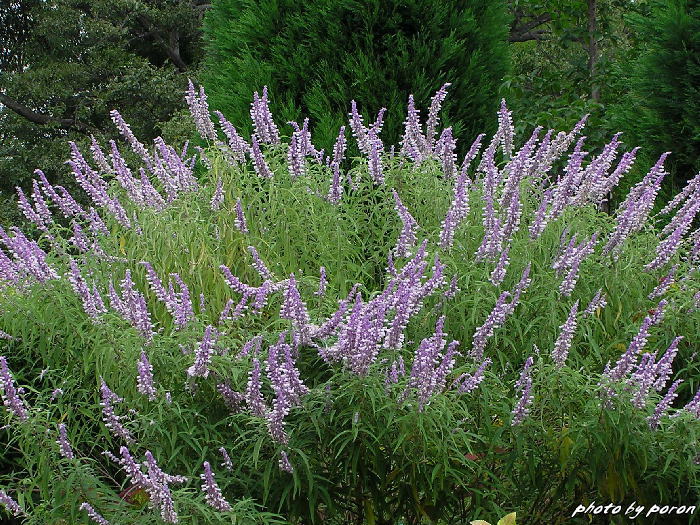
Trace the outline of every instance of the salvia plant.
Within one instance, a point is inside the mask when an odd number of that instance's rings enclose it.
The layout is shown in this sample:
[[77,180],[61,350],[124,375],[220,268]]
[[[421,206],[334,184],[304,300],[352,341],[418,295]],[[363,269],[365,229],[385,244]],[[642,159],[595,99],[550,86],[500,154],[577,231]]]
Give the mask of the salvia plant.
[[[577,503],[596,500],[681,503],[697,500],[699,463],[700,235],[700,174],[656,215],[652,214],[664,172],[664,154],[611,216],[601,211],[612,190],[631,168],[637,150],[624,151],[618,134],[598,153],[585,151],[585,117],[570,132],[536,129],[520,143],[505,101],[498,112],[496,135],[476,137],[460,160],[451,128],[441,129],[440,105],[449,95],[449,83],[437,92],[424,119],[410,96],[403,137],[395,148],[381,140],[385,107],[367,118],[353,104],[331,152],[312,145],[309,121],[291,123],[292,136],[282,136],[270,110],[267,88],[255,93],[250,109],[254,133],[249,143],[220,112],[214,121],[204,91],[191,84],[185,98],[202,141],[200,147],[177,150],[158,138],[151,147],[142,144],[116,110],[111,114],[124,142],[96,143],[85,153],[72,144],[68,165],[83,193],[75,196],[38,173],[30,195],[18,191],[20,209],[33,225],[32,231],[0,230],[0,392],[3,402],[0,501],[8,513],[27,523],[172,523],[465,524],[475,519],[493,520],[516,509],[522,523],[563,522]],[[349,135],[353,137],[362,156],[344,160]],[[142,162],[129,166],[124,146]]]

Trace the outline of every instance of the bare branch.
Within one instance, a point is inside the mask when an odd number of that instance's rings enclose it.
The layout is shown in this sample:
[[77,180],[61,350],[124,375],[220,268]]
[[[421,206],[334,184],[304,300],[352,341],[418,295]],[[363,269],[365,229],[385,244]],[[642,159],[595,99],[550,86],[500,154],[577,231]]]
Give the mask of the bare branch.
[[9,109],[33,123],[40,125],[49,125],[53,124],[66,129],[74,129],[85,132],[97,133],[100,130],[88,124],[81,122],[74,118],[60,118],[51,116],[44,113],[37,112],[25,105],[0,92],[0,102]]

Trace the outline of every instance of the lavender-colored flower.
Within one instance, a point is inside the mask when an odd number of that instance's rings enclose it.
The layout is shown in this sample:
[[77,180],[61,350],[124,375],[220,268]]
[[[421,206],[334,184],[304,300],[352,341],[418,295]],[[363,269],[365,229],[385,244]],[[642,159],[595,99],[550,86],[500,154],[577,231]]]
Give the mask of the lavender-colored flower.
[[161,510],[161,518],[167,523],[178,523],[178,517],[175,511],[173,501],[170,494],[169,483],[183,483],[188,479],[183,476],[175,476],[167,474],[160,469],[150,451],[145,452],[148,475],[145,487],[150,497],[150,504]]
[[435,145],[434,153],[442,162],[442,168],[443,174],[446,179],[451,179],[455,177],[457,168],[456,163],[456,141],[452,134],[452,128],[448,127],[442,131],[439,139]]
[[689,230],[696,216],[700,210],[700,189],[693,200],[689,200],[687,205],[682,208],[673,219],[669,226],[676,226],[671,233],[663,240],[662,240],[657,248],[656,257],[649,263],[645,267],[646,271],[660,268],[670,260],[676,252],[681,244],[683,237]]
[[284,450],[280,452],[279,466],[280,470],[285,471],[283,472],[293,473],[294,469],[290,462],[287,454]]
[[565,364],[577,325],[576,316],[578,311],[579,301],[577,300],[571,308],[567,320],[560,327],[560,333],[555,343],[552,353],[552,357],[558,368],[561,367]]
[[233,155],[233,159],[239,163],[244,163],[246,159],[246,154],[250,151],[250,147],[247,143],[238,133],[233,125],[226,119],[222,113],[218,111],[214,111],[214,113],[219,119],[221,127],[229,142],[229,146]]
[[201,342],[197,342],[197,347],[195,351],[195,360],[192,366],[187,371],[187,375],[191,377],[208,377],[209,373],[209,366],[218,334],[212,325],[207,325]]
[[12,515],[17,516],[21,515],[22,511],[18,503],[3,490],[0,490],[0,504],[4,506]]
[[637,360],[637,356],[642,350],[646,344],[651,326],[657,324],[661,321],[666,301],[662,300],[659,304],[655,313],[645,317],[638,332],[632,340],[626,351],[620,358],[612,369],[607,369],[604,375],[606,379],[613,382],[623,379],[629,372]]
[[209,110],[207,102],[207,98],[203,88],[201,87],[198,95],[191,80],[188,80],[188,88],[185,99],[188,105],[197,130],[202,138],[206,140],[215,141],[217,138],[213,123],[209,114]]
[[383,152],[383,145],[381,141],[378,137],[374,137],[370,131],[370,149],[368,157],[368,171],[373,180],[374,184],[379,185],[384,184],[384,177],[382,160],[381,156]]
[[674,382],[669,389],[666,394],[658,404],[653,414],[648,417],[649,427],[653,430],[657,429],[660,424],[660,420],[663,415],[670,407],[673,401],[677,396],[676,390],[683,380],[678,379]]
[[454,367],[455,362],[456,348],[459,342],[453,340],[443,354],[443,349],[446,343],[445,334],[443,330],[445,318],[443,316],[438,319],[433,335],[422,340],[415,352],[408,383],[402,399],[406,398],[410,390],[416,390],[418,410],[422,411],[429,401],[432,395],[444,389],[447,377]]
[[260,177],[265,178],[273,178],[273,174],[268,165],[262,153],[261,149],[256,136],[254,135],[252,139],[251,151],[251,155],[253,160],[255,171]]
[[662,357],[658,360],[654,366],[654,371],[655,379],[653,385],[654,389],[658,391],[662,390],[671,376],[672,372],[672,364],[678,352],[678,345],[683,338],[683,336],[677,336],[671,343]]
[[21,421],[27,421],[29,417],[26,405],[19,395],[23,392],[23,388],[16,388],[12,375],[8,367],[6,358],[0,355],[0,391],[4,406]]
[[607,303],[605,296],[601,289],[599,289],[582,314],[585,318],[586,317],[593,314],[597,309],[601,309],[605,307]]
[[685,405],[684,410],[692,414],[697,418],[700,419],[700,390],[698,390],[692,400]]
[[231,388],[229,384],[225,382],[217,385],[217,389],[222,396],[225,404],[234,414],[240,412],[242,406],[245,401],[245,395],[235,391]]
[[4,261],[3,266],[9,267],[2,273],[29,276],[39,282],[43,283],[53,279],[58,279],[59,275],[46,261],[48,254],[41,249],[36,241],[31,240],[24,235],[19,229],[13,226],[9,230],[14,234],[11,238],[1,226],[0,229],[0,242],[5,245],[9,253],[14,259],[8,263],[9,259],[2,251],[3,258],[0,261]]
[[401,201],[395,189],[392,189],[395,205],[394,209],[396,210],[402,223],[402,230],[397,242],[395,249],[397,256],[401,257],[405,257],[409,255],[409,249],[416,245],[416,228],[418,227],[417,223],[408,210]]
[[223,182],[220,176],[217,179],[216,187],[211,199],[210,204],[210,208],[215,211],[218,210],[224,201]]
[[652,300],[660,297],[666,293],[670,287],[675,282],[674,277],[678,269],[679,265],[677,264],[672,266],[669,271],[665,276],[661,278],[658,285],[654,289],[647,297]]
[[236,216],[234,223],[237,229],[243,233],[249,233],[248,229],[247,224],[243,210],[241,200],[242,199],[238,198],[235,206]]
[[134,439],[129,431],[121,422],[122,416],[118,416],[114,410],[113,403],[121,403],[123,399],[110,390],[103,379],[101,381],[101,402],[103,417],[103,421],[105,425],[110,431],[114,435],[123,439],[128,443],[133,443]]
[[319,285],[318,290],[313,294],[320,297],[325,295],[327,283],[326,270],[324,266],[320,266],[320,274]]
[[627,197],[619,207],[616,219],[616,226],[603,250],[604,255],[619,250],[621,245],[628,236],[642,228],[648,217],[661,186],[661,182],[666,173],[663,168],[663,163],[669,153],[664,153],[644,178],[631,189]]
[[135,136],[131,130],[130,127],[124,120],[117,110],[111,110],[110,115],[113,121],[122,135],[127,141],[135,153],[139,155],[150,171],[153,165],[153,160],[150,154],[146,151],[145,147]]
[[155,400],[156,396],[156,390],[153,383],[153,368],[149,361],[145,351],[142,350],[137,366],[137,390],[151,401]]
[[520,394],[519,400],[512,412],[513,416],[511,423],[512,426],[518,425],[525,419],[529,412],[529,406],[532,402],[534,398],[531,392],[532,385],[531,370],[533,358],[529,356],[525,363],[515,387],[516,392]]
[[233,469],[233,464],[231,459],[228,453],[224,447],[219,447],[219,451],[222,455],[224,462],[220,465],[230,471]]
[[201,488],[205,493],[205,498],[207,503],[214,508],[222,512],[230,511],[232,508],[223,496],[220,488],[214,479],[214,475],[211,469],[209,462],[205,461],[203,465],[204,467],[204,472],[200,476],[204,483]]
[[253,259],[253,266],[255,269],[264,280],[275,280],[274,276],[261,259],[255,247],[251,246],[247,248]]
[[263,86],[262,95],[261,97],[256,90],[254,94],[254,99],[251,105],[250,115],[253,122],[254,132],[254,137],[264,143],[273,144],[280,144],[280,139],[278,129],[273,120],[269,107],[267,86]]
[[468,393],[476,389],[485,378],[484,373],[487,366],[491,364],[492,360],[486,357],[473,374],[463,374],[454,381],[453,386],[457,386],[457,391],[460,393]]
[[432,149],[435,143],[435,138],[437,126],[439,119],[439,113],[443,102],[447,95],[447,89],[452,85],[449,83],[445,83],[436,93],[432,98],[426,123],[426,139],[428,146]]
[[433,152],[421,130],[419,112],[415,107],[414,97],[410,93],[408,101],[407,117],[405,121],[405,130],[401,142],[401,153],[409,157],[415,162],[420,162],[428,155]]
[[504,279],[506,274],[506,268],[509,263],[509,259],[508,255],[509,253],[510,245],[507,245],[502,252],[499,258],[499,260],[496,266],[491,274],[489,279],[494,286],[498,286]]
[[94,323],[99,322],[100,316],[107,311],[103,301],[95,285],[91,290],[81,273],[75,261],[71,258],[69,261],[70,271],[66,276],[74,291],[82,301],[84,310]]
[[473,143],[463,162],[461,170],[456,179],[453,192],[453,199],[442,223],[440,237],[440,247],[445,250],[451,248],[454,242],[454,236],[459,225],[466,217],[469,211],[468,192],[470,181],[468,177],[467,170],[469,165],[478,152],[481,146],[481,141],[485,135],[481,134],[477,138]]
[[505,99],[502,99],[500,109],[498,113],[498,121],[499,125],[497,134],[500,138],[503,152],[507,157],[511,157],[512,155],[514,144],[514,128],[512,118],[512,112],[507,109]]
[[511,296],[510,292],[504,291],[500,295],[494,307],[484,323],[475,331],[472,342],[471,356],[478,360],[482,358],[484,349],[488,338],[492,336],[496,328],[500,327],[507,315],[509,310],[507,300]]
[[264,417],[268,411],[267,405],[261,391],[261,367],[259,359],[255,358],[253,360],[253,365],[249,374],[249,378],[245,394],[245,400],[252,414],[259,417]]
[[631,403],[636,407],[640,409],[644,408],[648,394],[653,385],[656,378],[656,369],[654,363],[654,355],[649,353],[645,353],[642,358],[636,370],[631,376],[629,382],[636,390]]
[[78,509],[85,510],[91,520],[99,525],[109,525],[109,522],[102,516],[87,502],[83,502]]
[[458,277],[456,274],[451,280],[448,289],[442,294],[446,299],[450,299],[455,297],[460,290],[458,286]]
[[56,442],[59,447],[59,451],[62,456],[69,459],[73,459],[74,455],[67,434],[67,429],[65,423],[61,423],[58,425],[59,435],[58,439]]
[[535,218],[529,228],[530,238],[536,240],[541,235],[544,230],[549,218],[548,207],[550,206],[552,199],[552,192],[551,188],[545,191],[543,195],[538,208],[535,214]]
[[287,288],[285,289],[283,303],[280,312],[280,317],[294,322],[298,329],[303,329],[310,321],[309,315],[305,304],[302,300],[296,285],[296,281],[293,273],[289,277]]
[[63,389],[59,388],[57,388],[53,390],[51,395],[50,397],[50,401],[54,401],[60,397],[64,393]]

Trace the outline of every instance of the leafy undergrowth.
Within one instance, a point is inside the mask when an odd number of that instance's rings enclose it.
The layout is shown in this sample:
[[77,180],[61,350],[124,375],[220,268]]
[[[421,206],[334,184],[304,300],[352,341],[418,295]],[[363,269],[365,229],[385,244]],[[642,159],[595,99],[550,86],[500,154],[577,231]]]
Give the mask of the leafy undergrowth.
[[519,523],[566,523],[576,505],[596,500],[683,504],[698,497],[698,366],[700,233],[690,230],[700,202],[699,178],[659,213],[650,217],[664,172],[662,157],[612,217],[598,210],[635,158],[616,138],[595,156],[584,153],[580,125],[570,132],[535,134],[516,150],[509,111],[500,109],[498,132],[490,142],[479,136],[464,162],[457,165],[450,128],[436,132],[444,87],[433,100],[424,132],[411,99],[401,151],[386,147],[380,140],[382,114],[368,127],[353,110],[349,125],[364,157],[344,160],[345,129],[330,156],[312,147],[306,123],[283,142],[267,108],[267,92],[256,96],[251,109],[257,134],[249,145],[221,115],[222,135],[211,123],[205,97],[191,90],[186,97],[205,145],[191,158],[157,140],[152,150],[142,146],[115,112],[114,121],[143,164],[128,168],[115,144],[106,154],[95,142],[90,163],[74,148],[70,166],[92,205],[82,205],[38,175],[33,195],[20,195],[20,206],[36,231],[0,231],[0,389],[4,400],[0,486],[7,509],[33,525],[106,520],[113,524],[188,523],[465,524],[477,518],[493,521],[516,509]]

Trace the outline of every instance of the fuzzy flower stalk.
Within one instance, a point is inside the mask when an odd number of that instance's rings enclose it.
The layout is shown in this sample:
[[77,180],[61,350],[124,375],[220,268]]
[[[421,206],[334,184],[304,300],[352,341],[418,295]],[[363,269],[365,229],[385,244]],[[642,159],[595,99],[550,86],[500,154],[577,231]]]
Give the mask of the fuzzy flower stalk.
[[513,416],[511,424],[513,426],[520,424],[527,416],[529,412],[529,406],[532,402],[534,398],[531,392],[532,385],[531,372],[533,361],[532,355],[526,361],[522,370],[519,378],[515,386],[516,392],[520,394],[519,400],[512,412]]
[[3,403],[8,410],[21,421],[28,421],[29,415],[25,403],[20,397],[24,389],[16,387],[11,373],[8,367],[6,358],[0,355],[0,394],[2,394]]
[[80,510],[86,511],[90,519],[95,523],[99,525],[109,525],[109,522],[101,515],[87,502],[83,502],[80,506]]
[[201,487],[205,494],[206,502],[212,507],[222,512],[229,511],[231,510],[231,506],[223,496],[220,488],[214,479],[214,475],[211,469],[209,462],[205,461],[203,465],[204,471],[200,476],[200,477],[204,483]]

